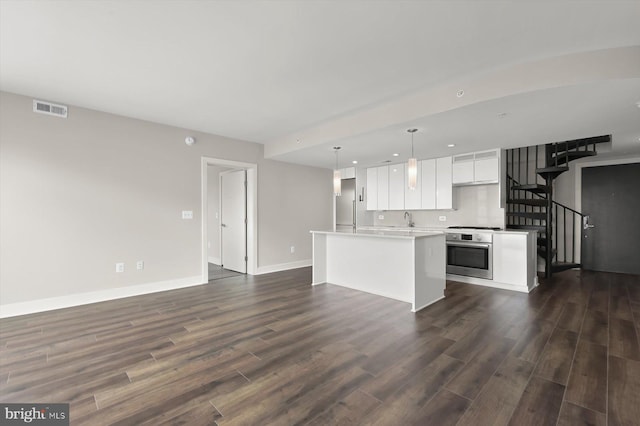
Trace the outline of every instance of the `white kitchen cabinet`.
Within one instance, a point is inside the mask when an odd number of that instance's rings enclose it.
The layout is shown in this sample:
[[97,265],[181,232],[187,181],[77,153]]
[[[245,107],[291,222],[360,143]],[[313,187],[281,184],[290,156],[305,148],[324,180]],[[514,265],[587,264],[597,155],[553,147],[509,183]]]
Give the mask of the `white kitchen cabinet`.
[[367,210],[389,210],[389,166],[380,166],[382,167],[367,168],[367,189],[366,206]]
[[436,199],[436,209],[453,209],[452,176],[452,157],[445,157],[436,159],[436,183],[435,187]]
[[423,160],[419,162],[422,170],[422,174],[420,182],[421,198],[421,208],[431,210],[436,208],[436,159],[430,159],[428,160]]
[[452,184],[469,184],[474,182],[474,154],[472,153],[470,154],[458,155],[453,157],[452,168]]
[[452,157],[445,157],[443,158],[425,160],[421,161],[422,169],[421,189],[422,199],[422,209],[430,210],[437,209],[453,209],[452,176]]
[[382,166],[377,168],[377,185],[378,201],[376,210],[389,210],[389,166]]
[[417,210],[422,208],[422,190],[421,192],[422,184],[422,162],[418,160],[417,165],[417,177],[416,188],[412,190],[408,188],[408,184],[407,167],[405,167],[404,180],[405,181],[404,190],[405,200],[404,209],[409,210]]
[[418,177],[415,191],[407,188],[407,168],[405,163],[371,168],[367,168],[367,193],[366,206],[367,210],[416,210],[453,209],[452,178],[452,157],[418,161]]
[[366,210],[377,210],[378,200],[378,181],[377,183],[378,168],[366,168]]
[[389,165],[389,210],[405,210],[405,188],[407,185],[405,175],[405,164]]
[[505,288],[525,292],[529,292],[537,285],[536,262],[537,257],[536,232],[499,232],[493,234],[493,280],[492,285],[501,288]]
[[341,177],[341,179],[347,179],[354,178],[356,177],[355,168],[356,167],[350,167],[346,168],[340,169]]
[[499,150],[490,150],[481,152],[459,155],[453,157],[452,181],[454,185],[467,185],[476,184],[499,183]]
[[474,183],[497,183],[499,179],[499,156],[497,150],[490,150],[492,151],[479,152],[475,153],[474,164]]

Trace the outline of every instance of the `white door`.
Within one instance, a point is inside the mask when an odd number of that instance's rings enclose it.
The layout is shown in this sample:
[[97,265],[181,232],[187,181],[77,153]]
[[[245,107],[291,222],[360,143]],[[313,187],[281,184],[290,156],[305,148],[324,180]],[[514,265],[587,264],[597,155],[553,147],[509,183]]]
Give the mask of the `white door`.
[[220,196],[221,202],[221,261],[223,268],[246,273],[246,170],[240,170],[221,174],[221,192]]

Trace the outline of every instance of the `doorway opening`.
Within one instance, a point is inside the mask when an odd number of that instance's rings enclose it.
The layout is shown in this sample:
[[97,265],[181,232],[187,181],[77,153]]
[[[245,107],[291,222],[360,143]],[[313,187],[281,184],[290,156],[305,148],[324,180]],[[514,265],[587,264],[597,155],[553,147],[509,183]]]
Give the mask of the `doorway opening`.
[[202,281],[206,282],[214,279],[243,274],[255,274],[257,267],[257,217],[256,213],[257,199],[257,164],[203,157],[201,174],[202,202]]

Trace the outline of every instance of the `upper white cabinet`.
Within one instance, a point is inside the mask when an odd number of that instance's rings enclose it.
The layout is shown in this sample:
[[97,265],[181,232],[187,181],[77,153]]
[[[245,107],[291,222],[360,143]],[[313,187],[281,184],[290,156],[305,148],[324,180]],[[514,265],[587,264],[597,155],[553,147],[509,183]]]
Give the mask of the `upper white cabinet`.
[[453,209],[452,174],[452,157],[445,157],[443,158],[425,160],[421,161],[422,167],[421,194],[422,192],[422,209]]
[[486,151],[459,155],[453,157],[452,180],[454,185],[494,183],[499,183],[499,150]]
[[389,210],[389,166],[380,166],[382,167],[367,168],[367,185],[366,206],[367,210]]
[[421,200],[421,209],[436,209],[436,159],[430,159],[428,160],[423,160],[419,162],[422,170],[422,174],[420,182]]
[[377,175],[377,179],[378,201],[376,210],[389,210],[389,166],[382,166],[377,168],[378,170]]
[[346,179],[355,178],[356,176],[355,167],[350,167],[348,168],[339,169],[339,170],[341,174],[341,179]]
[[378,168],[367,168],[366,171],[366,210],[377,210],[378,200],[378,186],[377,182]]
[[418,178],[415,190],[409,190],[407,183],[407,167],[404,163],[367,169],[367,195],[366,206],[367,210],[402,210],[453,209],[452,178],[452,157],[446,157],[437,159],[423,160],[418,162]]
[[436,209],[453,209],[452,173],[452,157],[445,157],[436,159]]
[[401,210],[405,209],[405,187],[407,187],[405,175],[405,164],[388,165],[389,173],[389,203],[388,210]]
[[497,183],[499,180],[499,150],[493,150],[491,151],[479,152],[475,153],[474,166],[474,182],[478,183],[485,182]]
[[421,192],[422,184],[422,161],[417,161],[417,181],[416,188],[412,190],[408,188],[408,184],[407,167],[404,167],[405,171],[404,176],[404,182],[407,184],[404,184],[404,209],[411,210],[415,210],[422,209],[422,190]]
[[458,155],[453,157],[452,168],[452,183],[456,184],[473,183],[474,179],[474,153],[470,154]]

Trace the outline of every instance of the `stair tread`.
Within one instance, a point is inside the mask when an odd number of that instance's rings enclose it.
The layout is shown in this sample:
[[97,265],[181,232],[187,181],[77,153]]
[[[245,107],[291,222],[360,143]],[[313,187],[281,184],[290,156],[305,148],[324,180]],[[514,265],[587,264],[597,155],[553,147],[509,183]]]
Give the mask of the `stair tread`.
[[568,151],[564,152],[560,152],[556,155],[552,156],[552,161],[557,161],[558,164],[565,164],[571,161],[578,159],[597,155],[597,151]]
[[539,173],[556,172],[564,172],[569,170],[569,166],[557,166],[559,167],[553,166],[549,166],[551,167],[538,168],[536,169],[536,173],[541,174]]
[[521,217],[539,220],[545,220],[546,218],[546,213],[542,212],[509,212],[508,211],[507,216],[517,217]]
[[509,229],[516,229],[535,230],[545,232],[546,232],[546,227],[544,226],[530,225],[512,225],[510,224],[506,226]]
[[565,149],[565,147],[570,150],[578,147],[582,147],[596,144],[605,143],[611,142],[611,135],[602,135],[598,136],[585,138],[566,141],[556,142],[556,144],[563,149]]
[[537,198],[539,199],[513,199],[507,200],[507,203],[512,204],[519,204],[537,206],[546,206],[547,202],[547,200],[542,198]]
[[512,190],[524,190],[536,193],[547,193],[549,188],[545,185],[537,184],[526,184],[524,185],[516,185],[511,187]]

